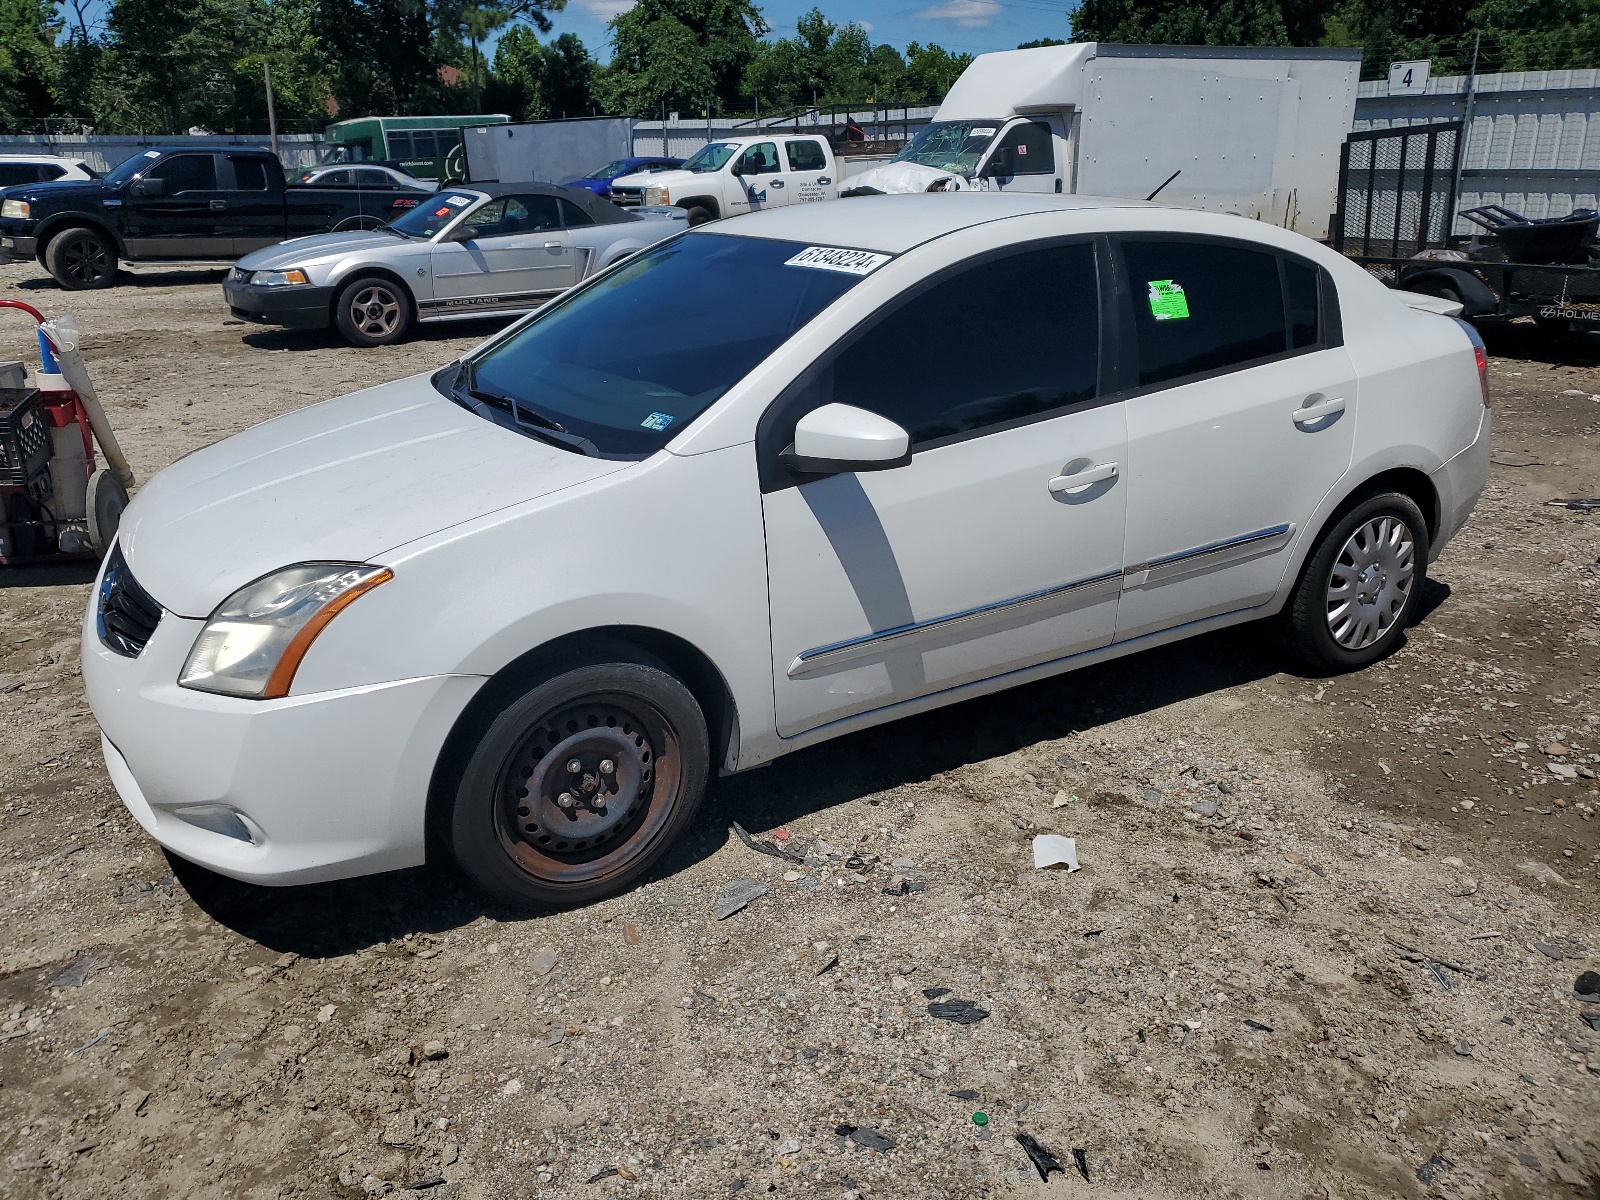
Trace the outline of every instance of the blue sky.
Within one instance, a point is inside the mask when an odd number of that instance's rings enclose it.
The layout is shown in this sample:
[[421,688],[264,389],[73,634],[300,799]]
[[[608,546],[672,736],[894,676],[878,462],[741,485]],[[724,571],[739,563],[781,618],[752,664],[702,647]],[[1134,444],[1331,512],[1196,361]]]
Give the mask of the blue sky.
[[[1076,0],[927,0],[906,4],[891,0],[855,0],[847,4],[814,3],[837,25],[853,20],[867,27],[874,43],[886,42],[902,50],[911,41],[938,43],[951,51],[976,53],[1014,48],[1018,43],[1043,37],[1070,38],[1069,12]],[[610,51],[606,22],[615,14],[631,6],[631,0],[568,0],[567,9],[553,17],[553,36],[569,31],[579,36],[597,59],[609,61]],[[776,37],[794,36],[796,19],[813,6],[813,0],[757,0]]]

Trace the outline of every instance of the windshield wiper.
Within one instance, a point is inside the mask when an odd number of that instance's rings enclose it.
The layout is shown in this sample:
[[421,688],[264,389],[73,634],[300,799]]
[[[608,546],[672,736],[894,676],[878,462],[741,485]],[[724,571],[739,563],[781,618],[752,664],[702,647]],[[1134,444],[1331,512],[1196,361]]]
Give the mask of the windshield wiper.
[[476,382],[475,363],[464,362],[457,376],[457,394],[469,400],[468,407],[487,406],[508,414],[518,429],[547,442],[577,451],[587,456],[602,457],[598,448],[590,439],[568,432],[563,425],[513,396],[479,388]]
[[403,231],[396,229],[392,224],[385,224],[378,227],[381,231],[391,233],[405,240],[410,240],[410,236]]

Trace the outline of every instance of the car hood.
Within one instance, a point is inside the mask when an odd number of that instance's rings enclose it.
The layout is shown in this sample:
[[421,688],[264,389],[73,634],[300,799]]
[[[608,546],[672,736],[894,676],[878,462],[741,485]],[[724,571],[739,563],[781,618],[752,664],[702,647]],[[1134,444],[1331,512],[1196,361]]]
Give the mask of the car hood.
[[403,246],[417,244],[412,240],[403,240],[394,234],[370,231],[351,231],[339,233],[327,233],[296,238],[249,253],[235,264],[242,270],[268,270],[303,264],[315,259],[351,253],[390,251]]
[[642,172],[619,177],[610,182],[613,189],[623,186],[664,186],[673,189],[706,182],[715,177],[717,172],[695,172],[678,169],[653,172]]
[[846,177],[841,181],[841,191],[847,192],[854,188],[870,187],[887,194],[926,193],[935,182],[949,180],[941,190],[965,190],[973,185],[960,174],[911,163],[890,162]]
[[418,376],[307,407],[257,426],[177,461],[143,487],[122,517],[118,541],[135,577],[164,608],[184,616],[202,618],[239,587],[287,565],[310,561],[368,561],[405,542],[627,467],[627,462],[589,458],[494,425],[438,394],[427,376]]

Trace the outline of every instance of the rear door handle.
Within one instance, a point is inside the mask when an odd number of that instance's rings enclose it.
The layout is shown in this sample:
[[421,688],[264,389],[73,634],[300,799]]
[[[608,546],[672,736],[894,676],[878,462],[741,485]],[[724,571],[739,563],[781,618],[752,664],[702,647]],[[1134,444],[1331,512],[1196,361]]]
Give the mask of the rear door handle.
[[212,199],[209,203],[209,207],[211,211],[225,211],[228,206],[226,200]]
[[1292,413],[1292,419],[1297,424],[1307,424],[1316,422],[1324,418],[1344,411],[1346,404],[1345,398],[1340,397],[1325,399],[1318,393],[1306,398],[1304,406],[1297,409]]
[[817,184],[825,186],[831,184],[831,180],[829,176],[824,175],[817,178]]
[[1091,467],[1070,475],[1060,475],[1049,480],[1048,489],[1052,495],[1069,494],[1083,490],[1094,484],[1117,478],[1120,465],[1114,462]]

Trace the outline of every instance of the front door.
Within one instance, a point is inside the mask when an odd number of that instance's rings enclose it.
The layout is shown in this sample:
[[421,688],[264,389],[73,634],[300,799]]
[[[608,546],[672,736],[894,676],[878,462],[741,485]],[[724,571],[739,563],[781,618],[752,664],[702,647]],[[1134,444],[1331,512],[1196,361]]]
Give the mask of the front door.
[[985,181],[991,190],[1011,192],[1063,192],[1066,160],[1064,130],[1061,116],[1051,115],[1028,118],[1012,124],[1002,133],[988,159],[990,166]]
[[787,204],[787,186],[778,155],[776,142],[762,142],[747,147],[735,162],[733,169],[740,194],[730,197],[731,213],[757,210]]
[[[756,444],[762,463],[776,709],[779,734],[791,737],[827,723],[1108,644],[1112,639],[1121,578],[1125,488],[1119,476],[1127,445],[1122,405],[1101,401],[1096,245],[1082,241],[1021,250],[959,271],[911,297],[812,369],[770,412]],[[897,469],[813,478],[788,476],[775,462],[800,416],[829,401],[870,409],[901,424],[912,435],[913,461]]]
[[783,143],[787,169],[784,176],[787,202],[793,204],[815,202],[832,198],[836,193],[835,181],[828,168],[828,156],[820,137],[789,138]]
[[433,247],[434,298],[420,306],[425,317],[465,311],[522,310],[576,283],[581,258],[563,225],[557,196],[531,194],[494,198],[470,212],[449,239]]
[[1223,613],[1242,611],[1264,603],[1276,593],[1297,542],[1316,533],[1306,524],[1350,466],[1356,420],[1357,376],[1341,338],[1332,283],[1313,263],[1246,245],[1215,240],[1125,237],[1120,243],[1132,297],[1139,390],[1129,401],[1127,577],[1118,617],[1118,641]]
[[216,155],[210,152],[180,153],[163,159],[140,178],[157,181],[159,195],[141,188],[139,179],[130,184],[125,205],[128,250],[132,256],[142,258],[224,258],[232,255],[234,237],[229,223],[227,193],[219,188]]

